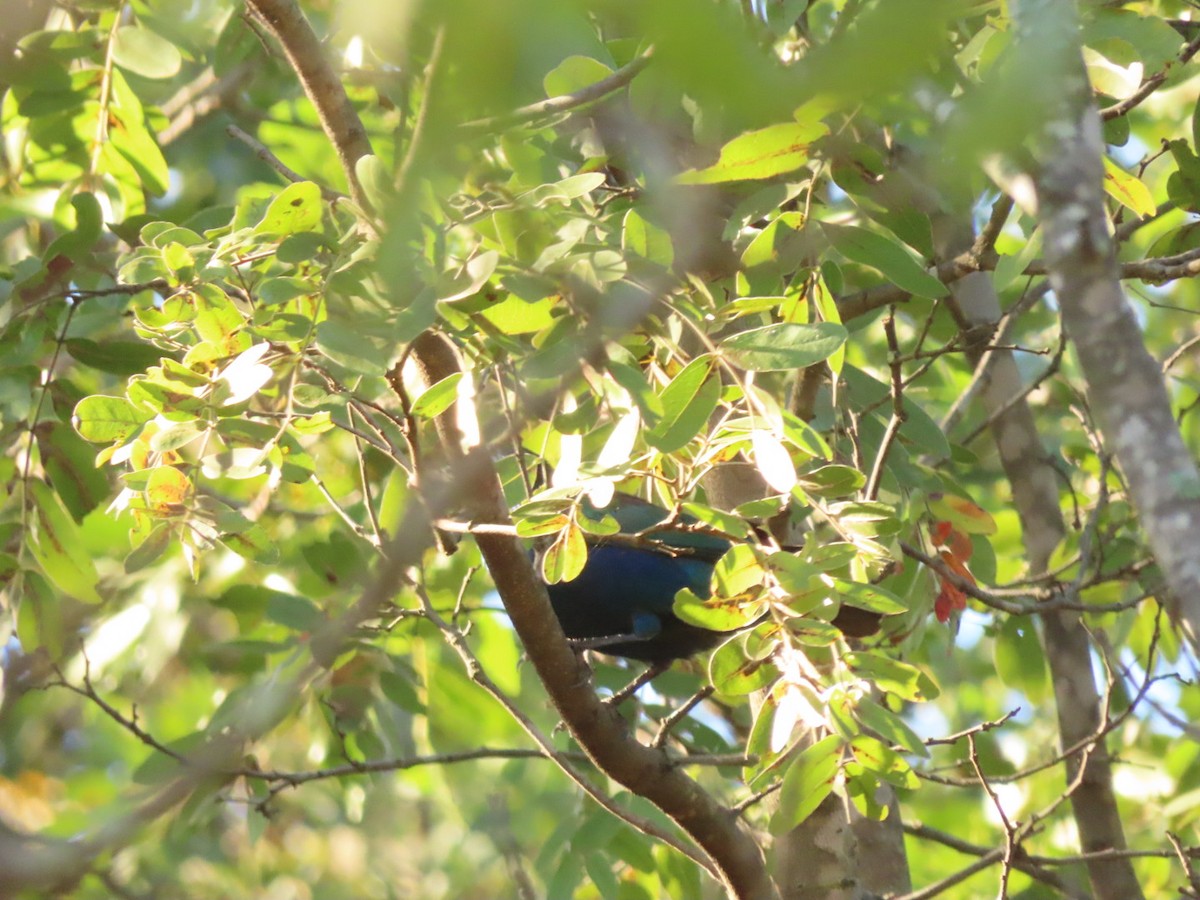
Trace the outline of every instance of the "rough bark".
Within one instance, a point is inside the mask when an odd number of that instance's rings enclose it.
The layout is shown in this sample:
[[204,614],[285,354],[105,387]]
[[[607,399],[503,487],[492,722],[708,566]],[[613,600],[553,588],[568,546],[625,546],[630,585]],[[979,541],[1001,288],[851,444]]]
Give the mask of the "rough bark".
[[1200,556],[1194,536],[1200,532],[1200,473],[1181,436],[1159,366],[1144,346],[1135,313],[1123,294],[1104,202],[1103,139],[1079,45],[1072,4],[1027,0],[1018,6],[1024,39],[1038,52],[1059,51],[1060,84],[1050,90],[1062,100],[1050,110],[1041,132],[1034,176],[1039,214],[1044,230],[1045,259],[1050,281],[1085,378],[1089,403],[1107,446],[1121,468],[1150,545],[1170,588],[1172,613],[1194,644],[1200,642]]

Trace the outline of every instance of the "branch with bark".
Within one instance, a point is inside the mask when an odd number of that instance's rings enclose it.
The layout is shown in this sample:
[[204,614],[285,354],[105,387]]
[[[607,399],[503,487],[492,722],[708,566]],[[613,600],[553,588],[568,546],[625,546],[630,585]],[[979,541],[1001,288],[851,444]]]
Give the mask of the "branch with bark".
[[[1060,4],[1028,2],[1021,4],[1023,29],[1062,35],[1063,43],[1053,45],[1062,56],[1062,102],[1043,125],[1043,137],[1054,149],[1041,154],[1034,172],[1040,217],[1045,231],[1045,253],[1050,282],[1060,303],[1064,325],[1076,351],[1086,381],[1090,404],[1108,447],[1124,474],[1141,522],[1171,590],[1171,610],[1194,644],[1200,643],[1200,558],[1194,537],[1200,530],[1200,472],[1180,433],[1159,366],[1141,341],[1139,324],[1121,289],[1120,274],[1103,204],[1103,142],[1097,114],[1079,49],[1077,27],[1072,11]],[[1041,51],[1052,45],[1039,39]]]

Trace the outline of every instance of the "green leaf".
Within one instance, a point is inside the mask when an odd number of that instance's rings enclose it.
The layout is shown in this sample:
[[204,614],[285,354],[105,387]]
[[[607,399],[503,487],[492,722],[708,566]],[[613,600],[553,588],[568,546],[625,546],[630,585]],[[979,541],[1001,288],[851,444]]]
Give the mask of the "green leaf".
[[794,171],[807,164],[809,145],[828,133],[828,128],[821,122],[788,122],[741,134],[724,145],[715,164],[706,168],[682,173],[675,179],[682,184],[708,184],[742,180],[763,179]]
[[582,55],[574,55],[567,57],[557,66],[548,73],[543,80],[543,85],[548,98],[573,93],[589,85],[607,78],[613,70],[597,60]]
[[871,651],[855,651],[847,655],[846,661],[857,674],[875,683],[880,689],[912,702],[928,701],[936,698],[940,692],[936,684],[926,673],[914,666]]
[[476,295],[495,272],[499,259],[499,253],[492,249],[475,255],[456,271],[445,275],[439,281],[437,287],[437,299],[447,303]]
[[114,375],[127,376],[137,374],[158,363],[163,354],[162,350],[148,343],[139,341],[112,339],[100,343],[84,338],[70,338],[65,343],[66,349],[76,360],[85,365]]
[[302,596],[280,592],[272,591],[267,601],[265,612],[266,617],[272,621],[296,631],[305,632],[315,631],[325,624],[326,618],[321,609],[311,600]]
[[358,159],[355,164],[355,172],[369,203],[378,211],[387,209],[395,194],[394,186],[387,166],[375,154],[368,154]]
[[42,481],[30,480],[27,485],[35,507],[33,526],[26,535],[26,543],[47,578],[66,594],[86,603],[99,603],[103,600],[96,590],[99,578],[93,559],[86,550],[80,529],[51,488]]
[[520,335],[540,332],[552,326],[555,322],[554,309],[558,302],[553,296],[530,302],[514,294],[499,302],[488,306],[478,314],[504,335]]
[[103,215],[98,199],[90,192],[78,192],[71,197],[71,204],[75,211],[76,226],[73,230],[56,238],[45,251],[43,257],[48,263],[60,255],[77,262],[82,261],[90,252],[100,237],[103,226]]
[[764,571],[760,560],[752,545],[744,543],[735,543],[715,564],[712,579],[715,591],[719,597],[731,598],[750,593],[757,593],[764,581]]
[[297,277],[284,276],[267,278],[259,283],[256,292],[258,298],[264,305],[278,305],[299,296],[314,293],[315,287],[309,280]]
[[352,322],[328,319],[318,325],[317,332],[319,346],[340,364],[356,372],[373,376],[389,367],[397,352],[396,340],[390,340],[381,335],[354,328]]
[[559,513],[548,515],[534,515],[524,516],[514,513],[516,517],[516,532],[518,537],[525,538],[531,538],[560,532],[568,523],[569,519],[565,514]]
[[859,699],[855,709],[856,714],[865,726],[892,743],[902,747],[911,754],[924,758],[929,758],[930,754],[928,749],[920,738],[902,718],[870,697]]
[[154,528],[125,558],[123,563],[124,571],[128,574],[138,572],[162,557],[169,547],[174,536],[173,531],[169,524],[163,523]]
[[[823,277],[818,277],[812,291],[813,306],[821,316],[822,321],[838,324],[842,322],[836,302]],[[841,372],[845,357],[845,347],[841,346],[829,357],[827,362],[835,377]]]
[[[58,592],[38,572],[26,569],[18,582],[22,589],[19,603],[15,609],[17,637],[20,641],[22,653],[30,653],[42,648],[55,660],[61,659],[65,649],[67,630],[63,617],[63,604]],[[6,554],[5,565],[7,575],[9,571],[9,561],[16,562]]]
[[412,402],[412,414],[422,419],[432,419],[444,412],[456,400],[458,384],[463,378],[463,372],[456,372],[442,379],[427,389]]
[[799,485],[805,493],[822,498],[833,498],[852,494],[864,485],[866,480],[862,472],[850,466],[834,464],[822,467],[812,472],[803,474],[800,478]]
[[116,33],[112,50],[114,63],[145,78],[162,79],[173,77],[180,69],[183,60],[179,48],[154,32],[139,26],[132,25],[119,28]]
[[[902,404],[905,414],[905,420],[900,429],[901,437],[916,443],[926,452],[933,454],[936,459],[948,458],[951,453],[950,444],[936,421],[906,393]],[[855,405],[859,408],[886,402],[891,388],[853,365],[846,365],[842,375],[846,385],[851,391]]]
[[695,437],[706,424],[720,397],[720,381],[711,375],[714,362],[708,355],[696,358],[682,369],[660,394],[663,416],[655,427],[646,432],[645,439],[652,446],[664,453],[672,453],[681,449]]
[[834,583],[834,589],[841,597],[843,602],[852,606],[885,615],[891,615],[905,612],[909,609],[900,599],[890,592],[876,585],[837,579]]
[[691,502],[686,502],[682,504],[683,512],[703,524],[729,535],[746,540],[750,539],[753,534],[752,530],[745,520],[725,511]]
[[778,679],[779,671],[769,658],[747,657],[746,646],[754,640],[756,629],[747,637],[737,636],[722,645],[709,657],[709,680],[719,692],[728,696],[743,696],[766,687]]
[[425,713],[426,707],[421,701],[417,688],[412,679],[400,673],[384,670],[379,673],[379,687],[384,697],[401,709],[413,715],[421,715]]
[[254,523],[250,527],[235,533],[221,535],[220,540],[222,544],[244,558],[268,565],[278,562],[280,555],[279,546],[261,525]]
[[76,430],[84,439],[94,443],[124,442],[141,428],[143,424],[154,417],[154,412],[137,407],[125,398],[95,395],[83,399],[75,407],[73,420]]
[[858,549],[854,544],[846,542],[833,542],[820,544],[806,541],[804,559],[819,570],[826,572],[831,572],[848,566],[858,554]]
[[739,598],[724,599],[712,598],[706,600],[699,597],[688,588],[683,588],[676,594],[673,605],[673,612],[681,620],[698,627],[714,631],[732,631],[747,626],[760,616],[765,609],[765,601],[756,601],[748,602]]
[[606,182],[605,174],[597,172],[590,172],[574,175],[556,182],[541,185],[522,194],[519,199],[524,203],[539,208],[554,205],[568,205],[570,201],[585,196]]
[[790,764],[783,778],[778,809],[771,821],[770,829],[773,834],[782,834],[795,828],[811,815],[832,791],[839,772],[843,741],[839,735],[829,735],[799,753]]
[[851,750],[856,760],[867,770],[877,775],[880,779],[897,787],[908,789],[916,789],[920,783],[915,773],[901,755],[875,738],[865,735],[860,735],[851,740]]
[[304,181],[288,185],[272,200],[265,215],[254,229],[255,234],[267,234],[280,237],[297,233],[315,231],[320,227],[324,210],[320,189],[315,183]]
[[915,295],[929,299],[938,299],[947,295],[948,289],[917,260],[908,249],[898,241],[857,226],[842,226],[821,222],[821,227],[835,249],[850,260],[876,269],[888,280],[897,286]]
[[543,556],[542,565],[543,579],[550,584],[574,580],[582,570],[587,560],[587,548],[583,531],[572,521],[559,535]]
[[894,507],[879,501],[859,501],[855,500],[836,503],[831,505],[827,512],[845,528],[858,534],[870,537],[890,536],[898,532],[901,526]]
[[786,371],[804,368],[827,359],[839,350],[847,339],[847,331],[841,324],[827,322],[808,324],[780,323],[737,333],[725,339],[721,345],[722,351],[739,366],[756,371]]
[[673,247],[669,233],[643,218],[636,209],[630,209],[623,220],[622,239],[622,246],[627,252],[640,256],[665,268],[670,268],[674,259]]
[[1103,159],[1104,165],[1104,186],[1106,193],[1141,216],[1151,216],[1156,210],[1154,199],[1148,187],[1137,177],[1125,171],[1106,155]]

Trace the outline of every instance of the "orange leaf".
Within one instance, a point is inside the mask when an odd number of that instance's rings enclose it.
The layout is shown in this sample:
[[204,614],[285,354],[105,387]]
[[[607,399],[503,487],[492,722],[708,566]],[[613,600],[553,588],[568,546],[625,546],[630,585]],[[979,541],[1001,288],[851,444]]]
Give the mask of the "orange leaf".
[[958,496],[938,492],[930,495],[928,502],[929,508],[938,518],[950,521],[954,528],[968,534],[980,534],[989,535],[996,532],[997,526],[990,514],[969,500]]
[[976,584],[976,581],[964,562],[948,550],[942,550],[939,554],[942,560],[947,567],[956,574],[969,581],[972,585]]
[[940,520],[934,522],[930,530],[931,536],[931,542],[935,547],[939,547],[946,543],[953,531],[953,526],[949,521]]
[[950,551],[956,558],[965,563],[969,560],[973,552],[973,545],[969,537],[956,529],[952,529],[950,533],[949,546]]

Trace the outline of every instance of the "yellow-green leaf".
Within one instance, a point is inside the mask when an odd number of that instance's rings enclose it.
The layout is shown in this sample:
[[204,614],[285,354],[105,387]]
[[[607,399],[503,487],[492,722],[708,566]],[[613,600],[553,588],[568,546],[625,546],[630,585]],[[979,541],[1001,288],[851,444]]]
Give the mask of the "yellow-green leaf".
[[789,122],[744,133],[725,144],[716,163],[704,169],[688,171],[679,175],[677,181],[682,184],[705,184],[744,180],[764,179],[799,169],[808,161],[808,149],[811,144],[828,133],[827,127],[819,122]]
[[829,735],[798,754],[789,767],[783,779],[778,810],[771,822],[771,831],[776,834],[792,830],[806,819],[832,791],[838,772],[843,741],[839,735]]
[[27,486],[34,504],[33,526],[26,535],[28,546],[46,577],[65,593],[83,602],[100,603],[102,599],[96,590],[99,577],[92,558],[86,551],[78,525],[71,517],[54,491],[43,481],[30,481]]
[[320,188],[312,182],[296,182],[285,187],[271,202],[264,217],[255,228],[255,234],[268,234],[280,236],[317,230],[322,219],[323,211]]
[[1142,216],[1152,215],[1157,208],[1149,189],[1140,179],[1122,169],[1108,157],[1104,157],[1104,165],[1105,173],[1104,184],[1106,192],[1120,203]]

